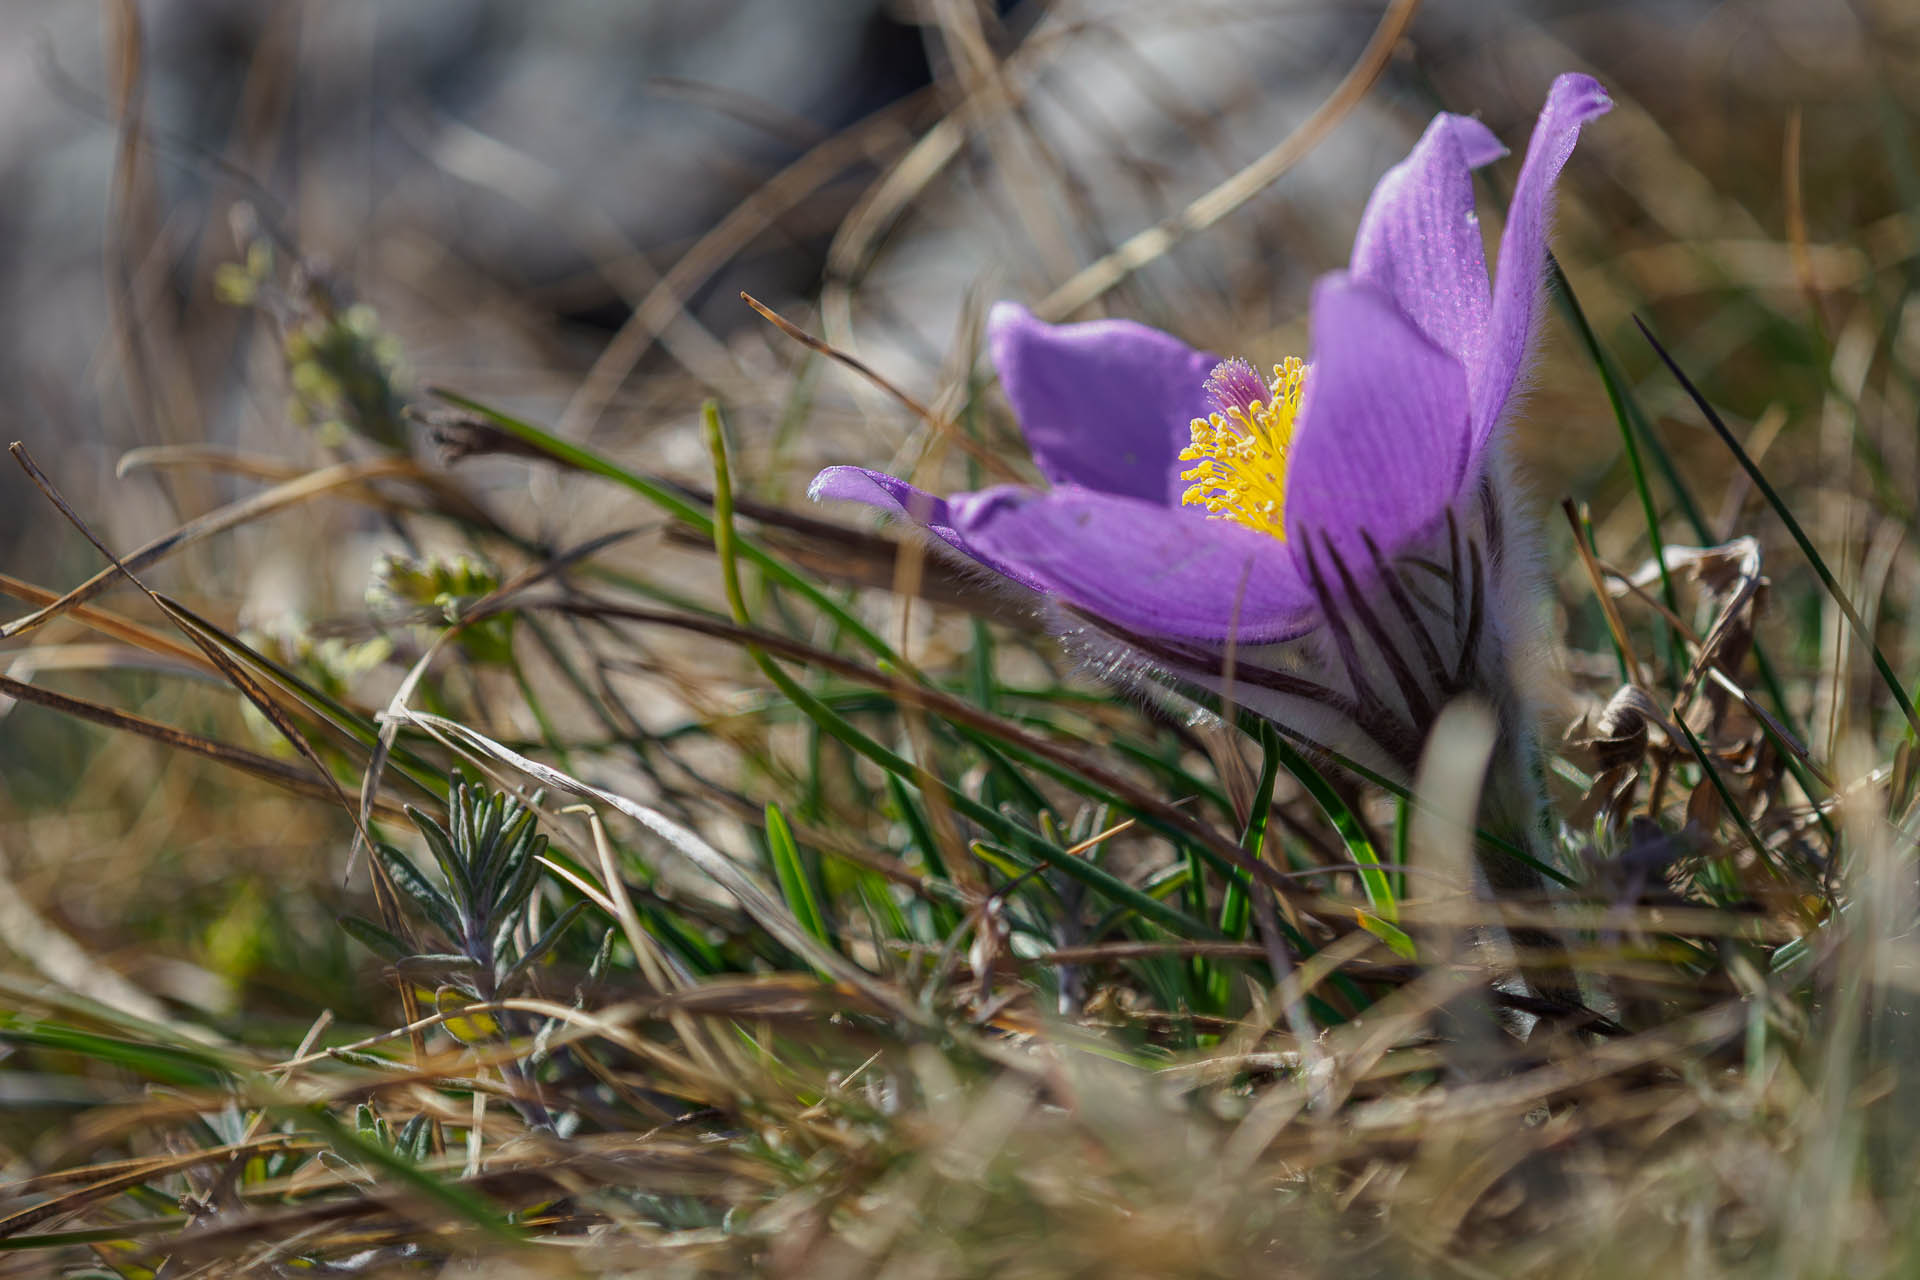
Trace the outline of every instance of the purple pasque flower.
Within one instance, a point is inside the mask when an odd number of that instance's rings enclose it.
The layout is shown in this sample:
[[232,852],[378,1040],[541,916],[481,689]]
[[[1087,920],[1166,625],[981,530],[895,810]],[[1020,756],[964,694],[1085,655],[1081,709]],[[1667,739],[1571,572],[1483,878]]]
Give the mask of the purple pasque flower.
[[1607,94],[1588,76],[1564,75],[1554,83],[1536,125],[1504,225],[1496,277],[1490,281],[1474,206],[1471,171],[1506,154],[1487,128],[1468,117],[1439,114],[1409,156],[1379,181],[1359,225],[1349,269],[1323,277],[1313,290],[1311,362],[1283,361],[1270,379],[1127,320],[1050,326],[1012,303],[994,308],[987,336],[1001,382],[1050,490],[1006,486],[940,499],[892,476],[856,467],[829,467],[813,481],[812,497],[861,501],[916,522],[954,551],[1048,600],[1063,635],[1100,654],[1233,695],[1238,702],[1405,776],[1441,706],[1465,691],[1512,704],[1511,658],[1525,609],[1496,441],[1538,325],[1552,189],[1584,123],[1609,109]]

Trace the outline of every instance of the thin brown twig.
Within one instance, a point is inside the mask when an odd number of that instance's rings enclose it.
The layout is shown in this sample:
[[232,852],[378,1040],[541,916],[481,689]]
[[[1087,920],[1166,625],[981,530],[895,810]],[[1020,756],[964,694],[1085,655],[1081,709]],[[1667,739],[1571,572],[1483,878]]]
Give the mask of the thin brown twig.
[[990,471],[1010,482],[1018,482],[1023,478],[1000,457],[954,428],[952,423],[936,414],[928,407],[860,359],[803,330],[745,291],[740,293],[741,299],[790,338],[850,369],[898,401],[935,431],[942,440],[953,444]]
[[1418,9],[1421,0],[1393,0],[1363,50],[1345,76],[1308,119],[1272,149],[1186,206],[1179,214],[1135,234],[1110,253],[1076,273],[1033,308],[1041,317],[1058,320],[1074,313],[1173,248],[1179,242],[1210,227],[1241,207],[1307,156],[1359,105],[1383,71]]
[[[279,760],[198,735],[116,708],[55,692],[0,674],[0,696],[44,707],[103,727],[132,733],[239,770],[310,799],[332,800],[334,793],[322,776],[305,772]],[[404,808],[396,802],[381,800],[377,812],[387,819],[404,819]]]

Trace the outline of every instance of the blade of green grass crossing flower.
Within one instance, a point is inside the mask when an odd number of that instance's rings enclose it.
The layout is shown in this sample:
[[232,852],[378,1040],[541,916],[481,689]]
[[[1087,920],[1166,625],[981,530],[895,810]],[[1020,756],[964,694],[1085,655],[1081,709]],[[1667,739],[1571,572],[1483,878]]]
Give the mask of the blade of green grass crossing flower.
[[1177,760],[1171,760],[1136,742],[1122,738],[1112,742],[1109,747],[1115,754],[1138,763],[1160,777],[1173,788],[1178,795],[1193,796],[1205,801],[1224,821],[1232,821],[1238,817],[1229,798],[1224,791],[1210,781],[1197,776],[1180,765]]
[[1634,317],[1636,325],[1780,519],[1847,620],[1856,640],[1868,650],[1873,662],[1907,722],[1909,740],[1920,734],[1920,713],[1862,619],[1790,509],[1715,410],[1638,316]]
[[[1249,856],[1257,861],[1265,860],[1275,790],[1282,762],[1277,729],[1269,722],[1262,722],[1260,736],[1262,751],[1262,767],[1240,842]],[[1247,936],[1250,919],[1249,885],[1241,876],[1229,877],[1222,901],[1220,922],[1223,933],[1236,940]]]
[[[1211,937],[1210,927],[1150,897],[1105,870],[1029,834],[948,781],[931,774],[868,737],[813,696],[763,652],[749,648],[750,655],[770,681],[834,737],[884,769],[923,786],[929,783],[942,787],[952,808],[1008,843],[1055,866],[1114,901],[1126,905],[1180,937]],[[732,525],[732,504],[724,434],[718,404],[710,400],[703,408],[703,418],[715,467],[715,518],[710,522],[727,597],[739,624],[749,624],[738,576]]]
[[[809,718],[804,718],[804,771],[798,810],[807,821],[816,821],[824,814],[826,790],[825,770],[827,758],[825,747],[826,737],[818,723]],[[837,623],[830,623],[822,645],[830,652],[839,648],[841,629]],[[831,678],[823,672],[815,679],[812,691],[817,695],[825,695]],[[844,603],[851,605],[852,592],[848,592]]]
[[910,841],[920,852],[930,875],[942,880],[951,880],[951,875],[932,832],[931,825],[900,777],[889,771],[885,776],[885,784],[897,814],[907,827]]
[[1405,869],[1408,865],[1408,854],[1412,808],[1410,802],[1404,797],[1395,797],[1395,818],[1392,840],[1393,862],[1397,869],[1392,876],[1396,892],[1404,898],[1407,891]]
[[[999,750],[1009,757],[1089,798],[1112,805],[1136,818],[1142,825],[1182,845],[1190,841],[1190,835],[1168,824],[1159,816],[1128,803],[1125,797],[1110,794],[1097,783],[1083,777],[1072,769],[1011,744],[1002,744]],[[1215,850],[1196,845],[1197,853],[1221,875],[1230,878],[1242,873]]]
[[[890,772],[884,774],[885,784],[894,813],[907,829],[909,845],[919,851],[930,878],[951,885],[951,875],[933,834],[931,825],[920,806],[899,776]],[[951,937],[962,923],[962,912],[947,901],[930,897],[926,909],[932,931],[937,938]]]
[[1609,391],[1610,403],[1615,392],[1619,398],[1613,409],[1623,432],[1631,432],[1653,461],[1679,509],[1698,540],[1705,544],[1717,540],[1673,457],[1634,396],[1616,362],[1599,341],[1557,261],[1549,255],[1549,267],[1555,298],[1560,302]]
[[912,925],[893,897],[885,880],[877,875],[869,872],[862,872],[854,883],[854,889],[868,918],[873,938],[910,939],[916,937]]
[[[997,784],[1004,789],[1008,799],[1026,812],[1039,813],[1047,808],[1047,800],[1016,767],[1006,751],[984,735],[962,726],[956,726],[957,733],[979,752],[988,766],[988,782]],[[882,662],[881,669],[891,672],[895,670],[892,664]]]
[[[1208,913],[1207,878],[1205,874],[1205,864],[1197,850],[1190,847],[1185,850],[1186,879],[1183,887],[1186,909],[1196,917],[1204,918]],[[1201,969],[1203,958],[1196,958],[1195,969]]]
[[[1406,786],[1382,775],[1356,760],[1311,739],[1288,726],[1275,724],[1279,736],[1288,742],[1291,749],[1301,747],[1325,754],[1331,761],[1347,772],[1393,796],[1415,804],[1419,802]],[[1474,838],[1489,849],[1522,862],[1557,885],[1570,886],[1575,882],[1567,874],[1533,857],[1512,842],[1483,829],[1476,829]],[[1237,713],[1238,722],[1243,731],[1252,736],[1258,736],[1265,721],[1242,708]]]
[[994,658],[995,648],[992,630],[981,618],[970,618],[970,643],[968,657],[968,677],[971,695],[975,702],[984,710],[997,713],[999,700]]

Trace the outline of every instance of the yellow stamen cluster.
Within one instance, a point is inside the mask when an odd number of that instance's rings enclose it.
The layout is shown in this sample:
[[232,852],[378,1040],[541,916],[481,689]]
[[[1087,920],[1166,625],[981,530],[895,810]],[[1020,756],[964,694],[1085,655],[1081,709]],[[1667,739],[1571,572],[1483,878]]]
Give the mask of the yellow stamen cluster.
[[1204,506],[1209,516],[1228,519],[1284,540],[1284,508],[1287,455],[1304,387],[1307,365],[1295,356],[1274,367],[1268,398],[1245,405],[1223,405],[1221,412],[1191,421],[1191,444],[1178,455],[1181,461],[1197,464],[1180,473],[1189,486],[1182,495],[1182,504]]

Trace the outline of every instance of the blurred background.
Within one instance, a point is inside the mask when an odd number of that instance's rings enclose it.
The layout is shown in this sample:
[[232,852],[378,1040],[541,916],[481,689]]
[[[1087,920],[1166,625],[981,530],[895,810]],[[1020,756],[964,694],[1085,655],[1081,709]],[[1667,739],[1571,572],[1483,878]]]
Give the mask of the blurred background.
[[[1046,301],[1137,233],[1185,211],[1314,119],[1384,21],[1382,3],[977,2],[973,0],[409,0],[103,0],[6,0],[0,32],[0,417],[103,539],[124,551],[261,488],[263,480],[392,447],[441,465],[402,407],[446,386],[547,424],[646,470],[698,481],[707,466],[694,411],[709,394],[725,402],[753,495],[797,507],[818,464],[914,465],[927,443],[899,403],[806,351],[739,301],[742,289],[931,402],[965,385],[991,300]],[[1478,114],[1518,153],[1552,76],[1579,69],[1601,77],[1617,101],[1565,173],[1557,247],[1578,299],[1702,495],[1709,530],[1785,545],[1629,324],[1645,314],[1780,479],[1805,496],[1838,563],[1865,565],[1890,616],[1920,598],[1903,541],[1915,495],[1920,177],[1920,8],[1906,0],[1426,0],[1366,93],[1311,147],[1201,230],[1052,316],[1126,315],[1259,362],[1303,350],[1310,281],[1342,263],[1370,186],[1439,108]],[[219,1009],[243,986],[293,1012],[322,990],[337,1000],[346,944],[331,927],[348,827],[336,810],[218,775],[199,761],[38,708],[14,705],[0,722],[0,870],[47,936],[66,936],[170,998]],[[371,564],[400,539],[367,504],[317,500],[193,545],[151,575],[222,626],[360,642]],[[1628,566],[1647,553],[1607,396],[1564,322],[1554,322],[1517,441],[1544,510],[1566,495],[1591,503],[1603,553]],[[619,490],[485,459],[456,473],[504,524],[554,545],[640,519]],[[0,477],[0,572],[60,592],[96,571],[98,557],[17,472]],[[219,738],[248,733],[232,694],[132,670],[74,670],[36,679]],[[711,592],[712,559],[648,538],[625,552],[698,595]],[[325,386],[311,352],[324,335],[349,345],[372,390]],[[1778,621],[1796,662],[1817,670],[1825,641],[1818,607]],[[1483,204],[1492,229],[1516,160],[1491,173]],[[377,704],[397,675],[385,668],[353,688]],[[921,475],[935,489],[966,480],[952,460]],[[123,590],[106,601],[154,622]],[[1601,643],[1576,608],[1574,640]]]

